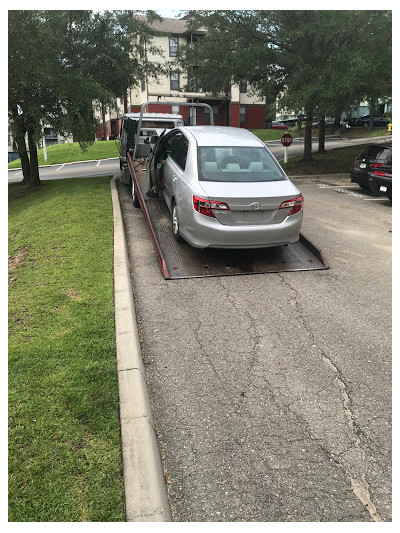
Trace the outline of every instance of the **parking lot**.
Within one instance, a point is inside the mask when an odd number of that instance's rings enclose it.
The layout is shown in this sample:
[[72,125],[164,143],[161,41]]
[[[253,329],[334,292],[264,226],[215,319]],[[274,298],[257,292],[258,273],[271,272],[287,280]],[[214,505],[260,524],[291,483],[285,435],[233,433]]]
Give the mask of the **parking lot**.
[[325,270],[172,280],[163,279],[142,212],[133,207],[126,185],[118,185],[130,255],[132,280],[147,378],[174,521],[390,521],[391,517],[391,205],[385,196],[377,198],[364,192],[346,178],[309,178],[293,179],[305,198],[302,233],[320,249],[331,269]]

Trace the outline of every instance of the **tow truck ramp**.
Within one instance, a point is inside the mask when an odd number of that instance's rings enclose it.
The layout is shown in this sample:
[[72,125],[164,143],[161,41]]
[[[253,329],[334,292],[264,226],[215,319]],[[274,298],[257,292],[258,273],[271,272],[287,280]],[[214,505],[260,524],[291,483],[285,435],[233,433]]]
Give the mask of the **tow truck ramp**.
[[329,268],[321,253],[304,235],[300,234],[300,238],[297,243],[271,248],[248,250],[212,249],[203,249],[193,248],[187,242],[177,243],[172,234],[170,212],[162,198],[149,198],[145,196],[147,183],[145,171],[134,168],[132,159],[128,154],[128,164],[137,195],[151,235],[162,273],[165,279],[176,279],[195,278],[283,272],[317,270],[324,270]]

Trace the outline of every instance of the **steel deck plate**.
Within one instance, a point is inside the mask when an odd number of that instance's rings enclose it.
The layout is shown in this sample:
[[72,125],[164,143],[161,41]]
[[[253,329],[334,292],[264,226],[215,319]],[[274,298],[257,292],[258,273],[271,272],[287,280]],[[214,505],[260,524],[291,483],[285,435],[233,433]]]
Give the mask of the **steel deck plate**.
[[147,188],[145,174],[141,171],[135,171],[154,231],[168,274],[163,274],[168,279],[175,279],[250,274],[273,273],[289,271],[321,270],[329,268],[318,249],[302,235],[297,243],[273,248],[257,249],[252,250],[204,249],[193,248],[186,242],[180,243],[176,242],[172,234],[170,213],[162,197],[153,199],[145,196],[145,192]]

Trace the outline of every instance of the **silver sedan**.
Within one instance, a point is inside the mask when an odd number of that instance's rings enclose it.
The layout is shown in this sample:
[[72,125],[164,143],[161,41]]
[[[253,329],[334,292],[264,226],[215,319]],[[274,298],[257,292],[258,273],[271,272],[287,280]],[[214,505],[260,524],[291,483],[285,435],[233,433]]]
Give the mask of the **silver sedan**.
[[295,242],[299,239],[299,234],[302,221],[303,198],[299,190],[289,179],[262,141],[245,129],[215,126],[192,126],[178,128],[160,136],[148,161],[148,186],[158,187],[171,213],[172,231],[177,241],[184,239],[192,246],[200,248],[260,248],[277,246]]

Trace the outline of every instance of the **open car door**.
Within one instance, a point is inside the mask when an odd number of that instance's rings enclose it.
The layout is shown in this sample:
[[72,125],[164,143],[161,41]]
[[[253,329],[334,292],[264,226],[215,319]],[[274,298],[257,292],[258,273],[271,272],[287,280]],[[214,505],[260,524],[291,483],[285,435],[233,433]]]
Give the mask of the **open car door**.
[[155,185],[155,164],[156,166],[155,159],[155,155],[158,148],[162,140],[165,136],[167,130],[164,130],[158,138],[155,144],[153,146],[150,142],[150,153],[147,160],[146,170],[147,190],[150,190],[153,185]]

